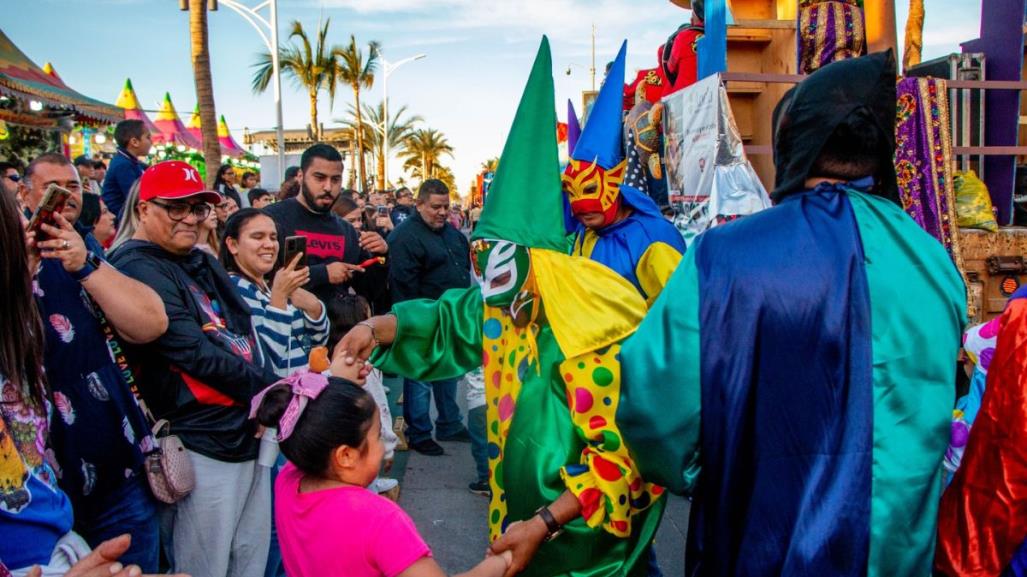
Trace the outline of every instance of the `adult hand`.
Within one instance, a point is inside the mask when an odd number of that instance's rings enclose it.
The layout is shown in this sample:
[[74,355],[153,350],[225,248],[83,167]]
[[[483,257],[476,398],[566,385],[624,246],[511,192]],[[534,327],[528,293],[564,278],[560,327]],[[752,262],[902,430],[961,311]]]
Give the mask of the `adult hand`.
[[334,358],[328,371],[334,376],[346,379],[360,386],[364,386],[367,376],[373,368],[364,362],[358,362],[350,363],[341,355]]
[[356,325],[338,342],[333,352],[333,367],[337,361],[350,365],[367,360],[376,346],[374,336],[371,329],[365,325]]
[[309,281],[309,268],[305,267],[297,269],[296,266],[302,255],[297,254],[291,262],[287,263],[275,273],[271,289],[271,304],[277,308],[285,309],[287,304],[287,300],[294,292],[298,288]]
[[326,266],[330,284],[341,284],[350,280],[356,272],[364,272],[363,268],[359,266],[341,262],[333,262]]
[[79,271],[84,267],[87,255],[87,250],[83,238],[78,234],[70,223],[58,212],[54,216],[57,226],[46,224],[41,225],[42,230],[50,236],[49,240],[36,243],[42,258],[50,258],[60,260],[64,269],[68,272],[73,273]]
[[29,231],[29,220],[22,214],[22,227],[25,231],[25,248],[29,263],[29,275],[34,277],[39,269],[39,248],[36,244],[36,231]]
[[[78,562],[66,573],[64,577],[138,577],[142,575],[141,571],[138,566],[132,565],[126,567],[117,561],[129,548],[131,540],[130,535],[126,534],[102,543],[87,556]],[[183,574],[179,574],[175,577],[189,577]]]
[[382,236],[375,232],[365,231],[360,234],[359,241],[360,247],[371,254],[386,254],[388,251],[388,245]]
[[384,230],[389,231],[393,230],[394,226],[391,217],[387,216],[377,216],[375,220],[375,226],[380,229]]
[[542,544],[548,532],[546,525],[539,516],[535,516],[525,521],[510,524],[505,533],[491,545],[489,550],[495,555],[499,555],[508,552],[513,555],[504,577],[511,577],[524,570]]

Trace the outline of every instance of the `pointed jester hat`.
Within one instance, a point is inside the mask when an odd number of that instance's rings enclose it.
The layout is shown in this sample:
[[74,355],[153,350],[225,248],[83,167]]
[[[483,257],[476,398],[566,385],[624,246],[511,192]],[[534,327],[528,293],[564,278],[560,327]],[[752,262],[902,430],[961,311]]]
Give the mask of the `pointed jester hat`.
[[603,213],[605,225],[614,219],[620,203],[620,185],[625,175],[626,161],[624,153],[622,132],[623,118],[623,91],[627,42],[625,41],[607,75],[585,124],[583,131],[570,155],[570,161],[562,177],[563,189],[569,196],[572,212],[576,215],[587,213]]
[[471,237],[476,269],[483,279],[483,295],[491,306],[506,306],[523,291],[530,269],[529,248],[566,252],[566,246],[556,129],[555,95],[549,41],[544,35],[500,159],[495,179],[486,197],[479,223]]

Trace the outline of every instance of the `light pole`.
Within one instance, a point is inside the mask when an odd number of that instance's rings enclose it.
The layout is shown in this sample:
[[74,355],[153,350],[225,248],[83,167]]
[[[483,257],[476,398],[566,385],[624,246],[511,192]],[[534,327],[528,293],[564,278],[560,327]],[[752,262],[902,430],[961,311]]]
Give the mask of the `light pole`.
[[[247,6],[236,0],[220,0],[220,3],[226,6],[238,14],[252,26],[260,36],[271,55],[272,63],[273,89],[276,111],[276,133],[278,180],[284,178],[285,167],[284,150],[284,134],[281,95],[281,81],[278,45],[277,0],[265,0],[252,7]],[[270,17],[264,18],[259,12],[267,7]]]
[[388,78],[391,73],[404,64],[424,58],[428,55],[422,53],[414,56],[403,59],[395,63],[389,63],[384,57],[380,55],[383,65],[383,125],[382,129],[383,141],[383,149],[382,153],[384,158],[383,183],[387,187],[388,183],[389,147],[389,124],[388,101]]

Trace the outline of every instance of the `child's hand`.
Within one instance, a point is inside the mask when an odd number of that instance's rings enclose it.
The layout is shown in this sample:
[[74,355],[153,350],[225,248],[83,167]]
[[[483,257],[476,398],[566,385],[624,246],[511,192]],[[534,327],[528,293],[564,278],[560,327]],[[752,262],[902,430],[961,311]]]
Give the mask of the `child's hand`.
[[346,379],[358,385],[363,385],[372,367],[364,362],[358,362],[351,364],[347,363],[344,355],[336,355],[331,364],[329,371],[334,376]]

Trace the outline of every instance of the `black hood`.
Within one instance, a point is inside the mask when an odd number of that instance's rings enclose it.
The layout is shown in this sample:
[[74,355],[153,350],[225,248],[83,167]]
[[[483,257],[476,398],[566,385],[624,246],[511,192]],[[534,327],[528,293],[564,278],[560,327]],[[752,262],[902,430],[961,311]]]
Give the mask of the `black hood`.
[[791,193],[802,191],[810,170],[835,128],[856,111],[867,111],[881,132],[883,145],[880,150],[881,170],[874,175],[875,184],[874,193],[898,202],[898,187],[893,163],[896,114],[896,64],[892,50],[832,63],[817,71],[786,93],[775,109],[773,117],[774,135],[773,147],[776,176],[772,198],[776,203]]

